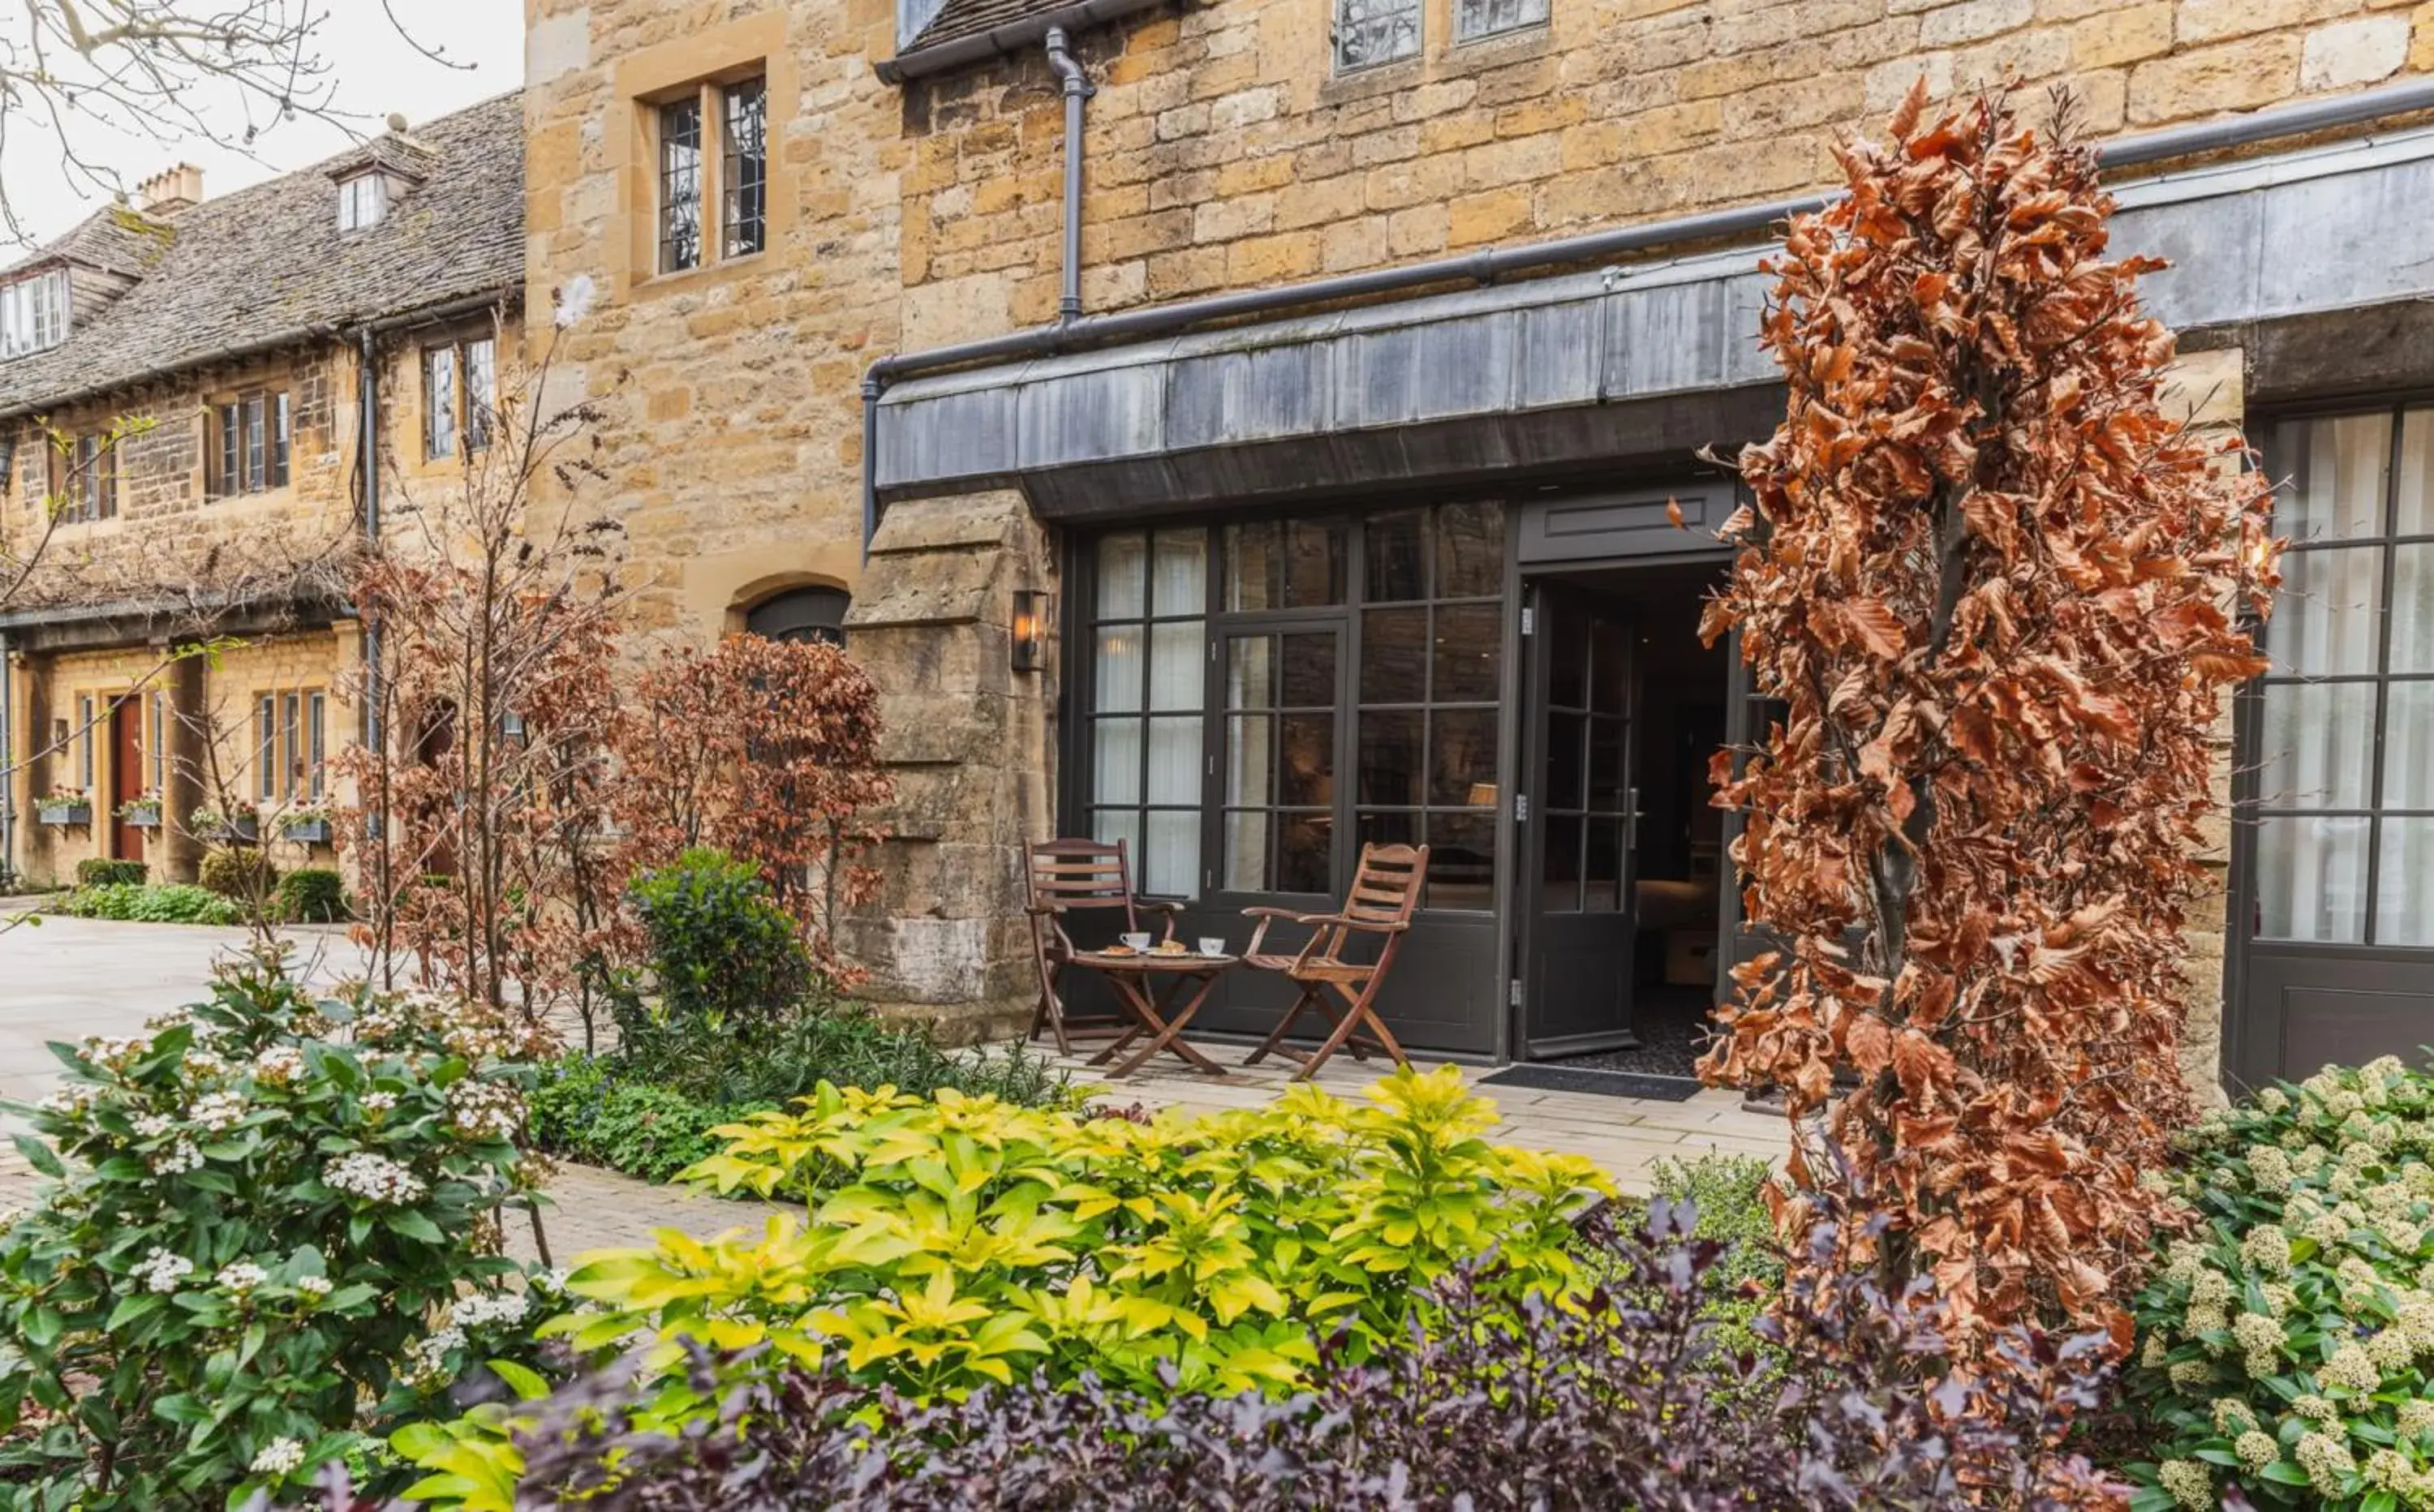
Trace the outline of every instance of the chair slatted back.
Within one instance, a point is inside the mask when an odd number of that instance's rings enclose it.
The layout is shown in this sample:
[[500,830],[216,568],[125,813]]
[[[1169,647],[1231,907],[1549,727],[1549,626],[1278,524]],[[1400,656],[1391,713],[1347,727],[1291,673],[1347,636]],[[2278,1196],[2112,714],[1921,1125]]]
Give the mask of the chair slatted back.
[[1387,845],[1372,843],[1364,845],[1344,912],[1348,917],[1369,923],[1398,924],[1408,923],[1416,906],[1427,859],[1427,848],[1398,844]]
[[1078,840],[1058,840],[1031,845],[1027,879],[1030,900],[1035,909],[1053,905],[1068,912],[1094,909],[1121,909],[1127,932],[1139,928],[1124,841],[1108,843]]

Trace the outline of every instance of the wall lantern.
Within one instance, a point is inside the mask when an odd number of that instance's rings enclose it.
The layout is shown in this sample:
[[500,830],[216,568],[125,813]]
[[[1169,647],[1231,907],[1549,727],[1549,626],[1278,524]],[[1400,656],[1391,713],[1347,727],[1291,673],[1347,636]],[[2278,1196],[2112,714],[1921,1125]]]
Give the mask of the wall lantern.
[[1034,672],[1043,670],[1046,659],[1046,627],[1050,595],[1041,589],[1019,589],[1014,591],[1011,628],[1011,669],[1018,672]]

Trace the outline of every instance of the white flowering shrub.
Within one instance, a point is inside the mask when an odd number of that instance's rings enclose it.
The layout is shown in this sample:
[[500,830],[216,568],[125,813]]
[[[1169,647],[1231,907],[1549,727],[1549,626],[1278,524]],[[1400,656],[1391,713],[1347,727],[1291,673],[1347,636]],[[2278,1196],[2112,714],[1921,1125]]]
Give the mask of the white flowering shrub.
[[2219,1507],[2234,1487],[2258,1506],[2319,1507],[2353,1512],[2434,1508],[2434,1079],[2388,1058],[2356,1069],[2327,1069],[2300,1085],[2268,1088],[2236,1109],[2212,1114],[2186,1139],[2191,1157],[2179,1184],[2203,1226],[2174,1242],[2135,1310],[2140,1342],[2128,1386],[2161,1437],[2157,1461],[2132,1468],[2141,1485],[2133,1512]]
[[54,1046],[70,1073],[62,1090],[24,1114],[41,1133],[16,1142],[50,1181],[34,1208],[0,1234],[0,1508],[99,1511],[302,1502],[318,1470],[427,1415],[450,1418],[487,1393],[539,1390],[531,1334],[557,1295],[499,1251],[506,1210],[529,1202],[540,1170],[518,1150],[527,1064],[517,1043],[474,1017],[369,994],[317,1003],[292,982],[277,957],[255,957],[229,968],[205,1002],[135,1038]]

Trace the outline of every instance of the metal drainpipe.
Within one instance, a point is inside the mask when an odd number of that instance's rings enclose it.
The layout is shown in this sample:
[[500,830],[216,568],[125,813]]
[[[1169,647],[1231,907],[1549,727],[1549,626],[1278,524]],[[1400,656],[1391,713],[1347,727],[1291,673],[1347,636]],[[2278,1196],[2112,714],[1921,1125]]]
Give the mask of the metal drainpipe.
[[[363,483],[363,532],[367,544],[377,548],[381,534],[378,450],[379,435],[377,339],[373,329],[367,325],[360,333],[358,386],[359,398],[359,459]],[[376,624],[367,620],[363,635],[366,695],[362,715],[362,739],[367,746],[378,751],[380,739],[379,634]]]
[[16,832],[14,801],[17,760],[14,737],[13,705],[13,670],[10,664],[7,632],[0,630],[0,881],[11,880],[16,875],[14,843]]
[[1084,69],[1071,54],[1067,33],[1062,26],[1053,26],[1044,35],[1047,62],[1061,81],[1065,113],[1064,126],[1063,257],[1059,322],[1067,324],[1079,316],[1082,310],[1079,282],[1081,257],[1080,242],[1083,186],[1085,102],[1095,92]]
[[[1066,327],[1080,317],[1081,231],[1085,151],[1085,102],[1096,92],[1084,68],[1071,52],[1069,36],[1063,26],[1050,26],[1043,40],[1047,61],[1060,82],[1064,105],[1064,171],[1059,314],[1053,331]],[[874,362],[863,381],[863,559],[866,564],[879,521],[877,467],[878,406],[888,383],[906,364],[903,354]]]

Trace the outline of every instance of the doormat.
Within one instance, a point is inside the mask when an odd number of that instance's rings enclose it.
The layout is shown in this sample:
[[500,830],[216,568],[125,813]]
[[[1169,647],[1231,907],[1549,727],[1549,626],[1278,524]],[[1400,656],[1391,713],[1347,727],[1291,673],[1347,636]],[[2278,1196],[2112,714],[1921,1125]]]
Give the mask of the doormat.
[[1636,1097],[1671,1102],[1687,1101],[1702,1088],[1702,1082],[1690,1078],[1573,1067],[1560,1064],[1515,1064],[1483,1078],[1479,1085]]

